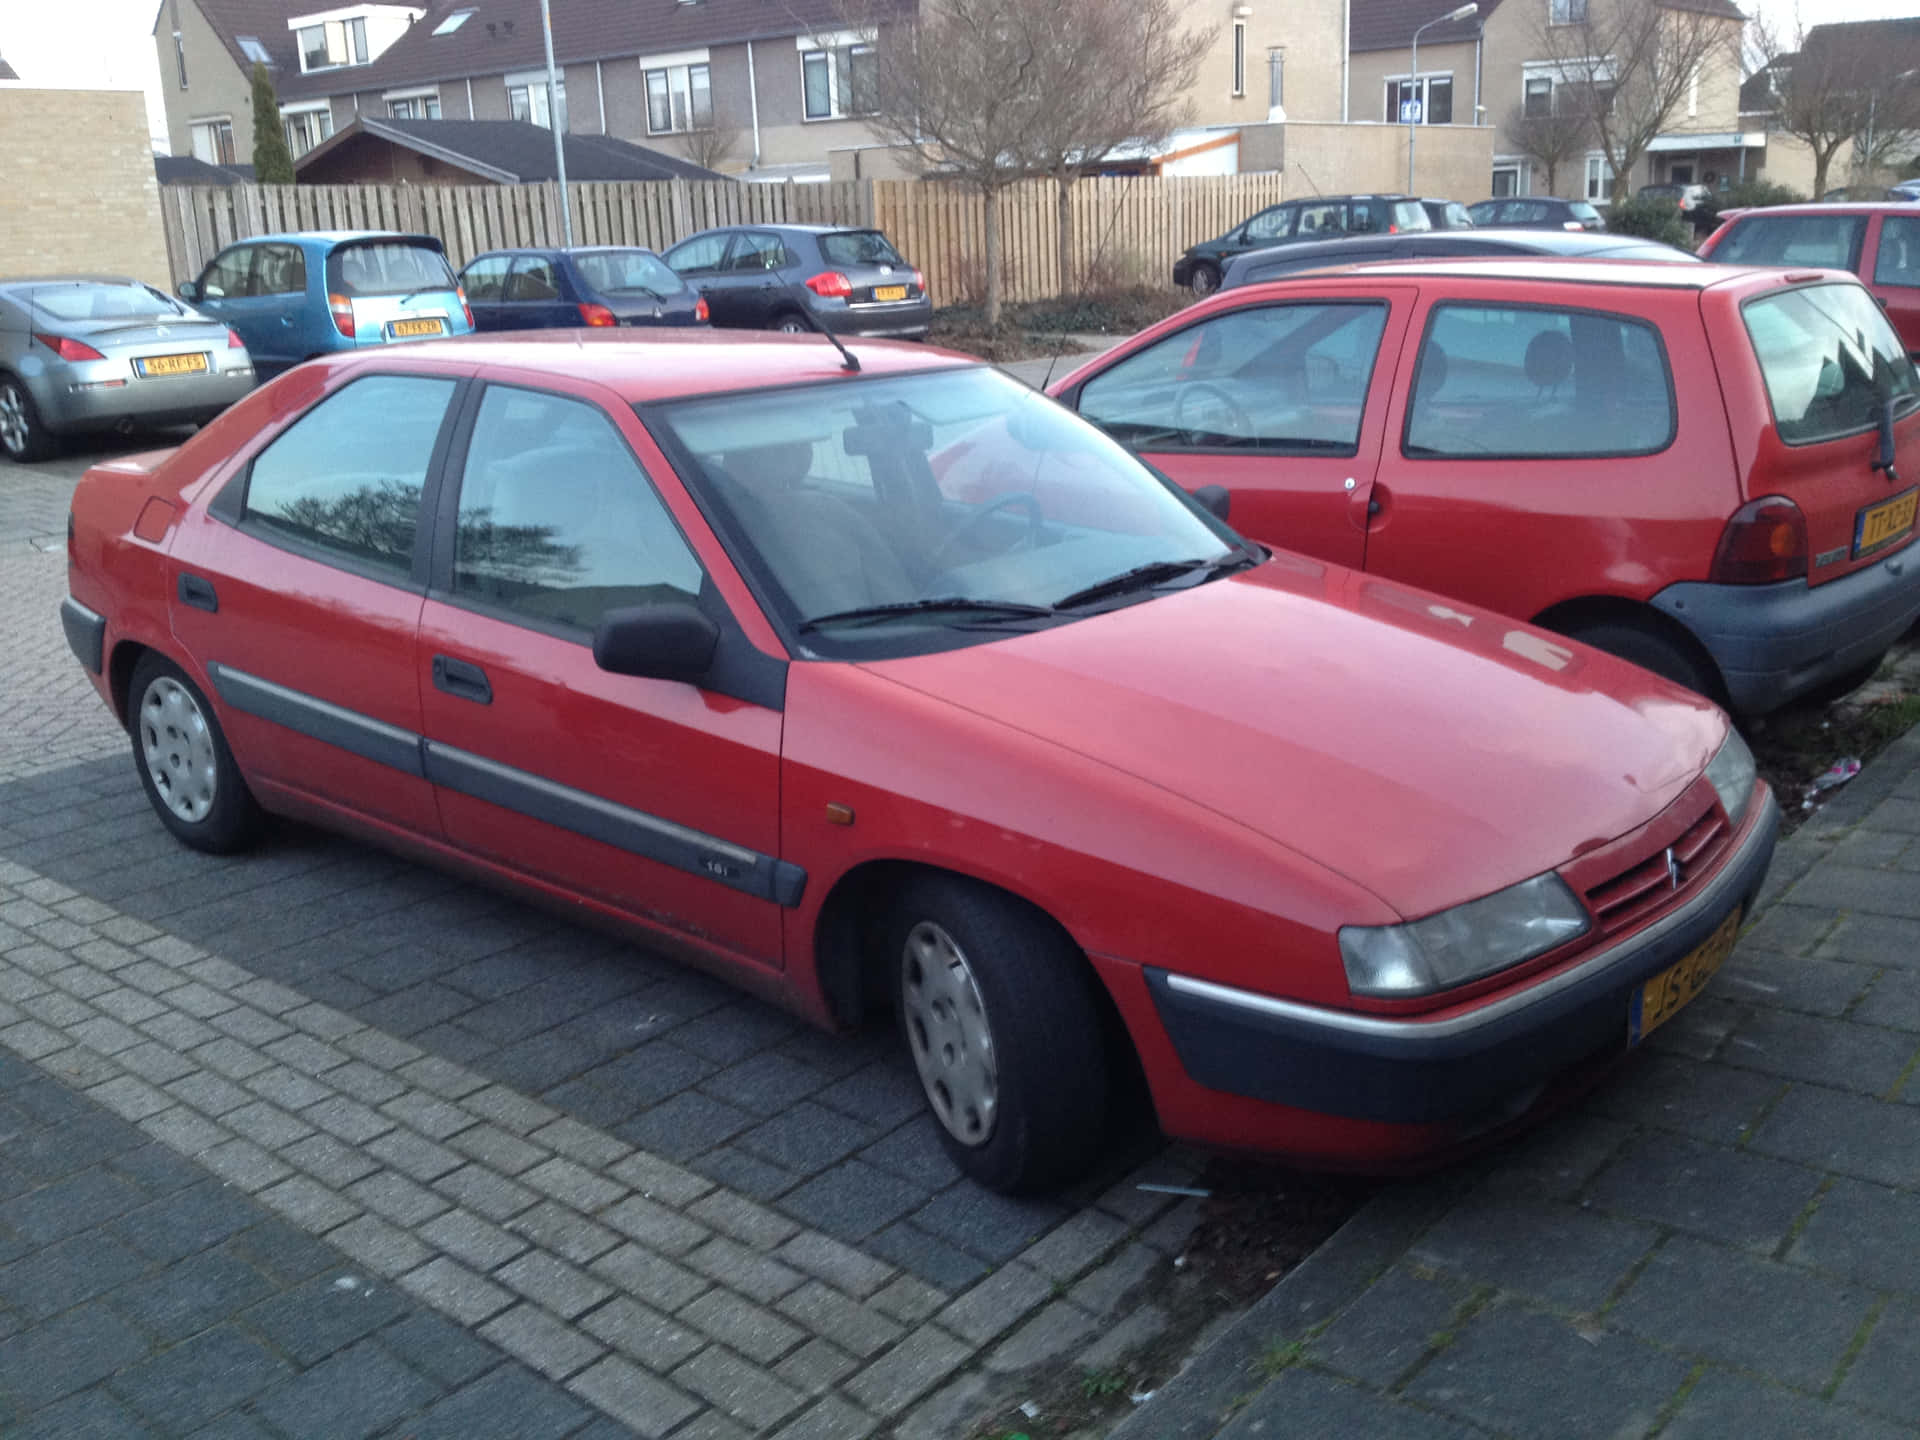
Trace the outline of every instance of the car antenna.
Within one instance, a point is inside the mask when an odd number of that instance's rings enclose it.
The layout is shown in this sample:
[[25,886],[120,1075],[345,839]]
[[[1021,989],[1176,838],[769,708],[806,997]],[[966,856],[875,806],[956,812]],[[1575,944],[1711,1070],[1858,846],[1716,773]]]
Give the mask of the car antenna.
[[829,340],[843,358],[843,369],[851,373],[860,373],[862,368],[860,362],[844,344],[812,314],[803,297],[798,297],[795,288],[795,282],[789,279],[784,281],[788,290],[795,293],[799,303],[799,316],[814,330]]

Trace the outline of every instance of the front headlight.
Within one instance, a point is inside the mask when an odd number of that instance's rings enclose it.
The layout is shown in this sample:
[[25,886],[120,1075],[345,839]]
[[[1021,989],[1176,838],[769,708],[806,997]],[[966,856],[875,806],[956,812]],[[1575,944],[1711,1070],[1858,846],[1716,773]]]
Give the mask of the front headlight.
[[1730,725],[1727,738],[1706,769],[1707,777],[1715,789],[1728,817],[1737,824],[1750,802],[1756,784],[1756,765],[1751,751],[1736,729]]
[[1394,998],[1425,995],[1505,969],[1546,952],[1584,933],[1591,923],[1585,910],[1563,881],[1551,871],[1501,891],[1416,921],[1383,927],[1343,927],[1337,935],[1350,988],[1355,994]]

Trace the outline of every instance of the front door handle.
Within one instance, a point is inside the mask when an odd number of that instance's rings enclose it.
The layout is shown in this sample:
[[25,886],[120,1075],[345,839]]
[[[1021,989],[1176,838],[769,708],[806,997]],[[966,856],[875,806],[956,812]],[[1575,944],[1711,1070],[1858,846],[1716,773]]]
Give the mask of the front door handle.
[[483,705],[490,705],[493,697],[487,674],[479,666],[443,655],[435,655],[432,660],[432,676],[435,687],[445,693]]

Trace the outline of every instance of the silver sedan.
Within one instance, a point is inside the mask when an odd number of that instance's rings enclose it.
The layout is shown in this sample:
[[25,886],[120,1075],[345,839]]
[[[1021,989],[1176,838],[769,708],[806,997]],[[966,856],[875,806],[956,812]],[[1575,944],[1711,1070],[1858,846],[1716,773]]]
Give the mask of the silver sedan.
[[247,392],[256,381],[252,360],[236,332],[149,286],[122,277],[58,276],[0,279],[0,454],[19,463],[45,458],[55,452],[61,436],[101,430],[131,431],[135,426],[204,423]]

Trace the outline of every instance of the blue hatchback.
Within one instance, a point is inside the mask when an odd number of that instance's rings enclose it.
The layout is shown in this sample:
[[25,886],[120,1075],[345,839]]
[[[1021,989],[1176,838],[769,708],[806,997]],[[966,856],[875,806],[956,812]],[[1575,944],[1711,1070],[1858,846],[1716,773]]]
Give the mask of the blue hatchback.
[[505,248],[476,256],[461,273],[461,281],[471,306],[476,328],[482,331],[575,327],[705,325],[708,320],[707,301],[651,250],[639,247]]
[[181,283],[178,294],[240,333],[263,379],[319,354],[394,341],[466,334],[475,326],[440,240],[432,235],[366,232],[300,232],[254,236],[225,247],[195,280]]

